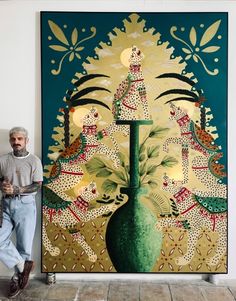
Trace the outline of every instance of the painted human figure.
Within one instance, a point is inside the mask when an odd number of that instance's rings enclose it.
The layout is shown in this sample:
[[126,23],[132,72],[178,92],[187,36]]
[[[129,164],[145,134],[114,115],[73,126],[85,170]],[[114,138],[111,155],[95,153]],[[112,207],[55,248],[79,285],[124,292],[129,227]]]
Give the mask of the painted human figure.
[[[12,298],[21,293],[28,283],[29,275],[33,268],[34,264],[31,258],[31,253],[36,223],[36,212],[35,195],[40,188],[43,178],[42,166],[39,158],[27,151],[26,146],[28,142],[28,131],[22,127],[13,127],[9,133],[9,141],[12,148],[13,152],[0,156],[0,189],[3,195],[2,203],[3,209],[3,215],[2,226],[0,229],[0,261],[4,263],[9,269],[14,268],[15,272],[11,280],[8,297]],[[16,245],[10,240],[13,230],[15,230],[16,238]]]

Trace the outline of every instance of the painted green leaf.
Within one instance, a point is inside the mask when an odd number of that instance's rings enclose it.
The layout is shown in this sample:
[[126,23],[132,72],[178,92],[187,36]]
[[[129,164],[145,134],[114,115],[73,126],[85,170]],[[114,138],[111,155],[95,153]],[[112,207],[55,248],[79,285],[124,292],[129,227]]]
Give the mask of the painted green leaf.
[[140,146],[139,153],[142,154],[146,149],[146,147],[144,143],[143,142]]
[[161,138],[163,135],[164,134],[170,129],[166,128],[163,128],[159,126],[155,126],[157,127],[154,127],[151,131],[149,135],[150,138]]
[[125,167],[126,172],[129,173],[130,169],[130,167],[131,166],[127,165]]
[[100,171],[100,169],[102,169],[106,167],[106,166],[102,160],[97,157],[93,157],[95,158],[92,158],[89,162],[85,164],[86,168],[87,169],[89,173],[96,173]]
[[221,48],[218,46],[211,46],[207,47],[203,49],[202,48],[202,52],[207,53],[212,53],[217,51]]
[[73,46],[77,43],[78,39],[78,32],[76,28],[74,28],[74,29],[71,36],[71,41]]
[[172,167],[178,163],[178,162],[174,157],[170,156],[166,155],[168,156],[166,156],[162,159],[161,164],[163,167]]
[[111,175],[113,173],[105,168],[103,169],[101,169],[96,175],[96,177],[107,177]]
[[140,165],[139,172],[140,176],[143,176],[146,172],[146,163],[144,163]]
[[139,159],[140,162],[144,161],[146,157],[145,154],[140,154]]
[[74,52],[72,52],[69,57],[69,62],[73,61],[74,57],[75,57]]
[[157,187],[158,186],[157,182],[156,182],[153,180],[149,180],[148,182],[148,186],[149,184],[152,189],[153,189]]
[[123,153],[119,152],[118,154],[120,161],[121,166],[123,166],[124,168],[125,164],[125,155]]
[[159,167],[156,165],[150,165],[152,166],[148,166],[147,170],[147,174],[149,175],[153,175],[156,171],[156,169]]
[[111,193],[115,192],[116,188],[117,190],[118,184],[113,181],[109,179],[107,179],[107,181],[106,179],[102,185],[102,189],[103,189],[105,193]]
[[192,52],[188,49],[183,47],[182,50],[184,53],[189,54]]
[[117,176],[116,177],[123,181],[125,183],[126,183],[126,179],[124,173],[120,171],[113,171],[113,174]]
[[50,48],[56,51],[64,52],[69,50],[66,48],[66,47],[58,45],[49,45]]
[[147,154],[148,158],[154,158],[158,156],[159,154],[159,146],[151,146],[147,148]]
[[221,20],[219,20],[217,21],[207,28],[202,37],[200,42],[200,46],[203,46],[213,39],[213,38],[217,32],[221,22]]
[[196,45],[197,37],[196,31],[194,27],[192,27],[190,31],[190,37],[189,35],[190,39],[190,40],[193,46],[195,46]]
[[66,37],[61,29],[57,24],[50,20],[48,22],[51,30],[56,38],[64,44],[69,46],[69,43]]

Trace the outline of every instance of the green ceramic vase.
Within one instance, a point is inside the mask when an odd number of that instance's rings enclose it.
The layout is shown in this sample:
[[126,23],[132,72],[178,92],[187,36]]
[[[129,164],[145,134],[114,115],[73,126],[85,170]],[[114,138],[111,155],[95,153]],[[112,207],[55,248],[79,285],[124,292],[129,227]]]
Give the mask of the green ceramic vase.
[[107,249],[113,264],[117,272],[127,273],[144,272],[151,272],[160,254],[162,239],[162,234],[156,230],[155,226],[157,219],[153,212],[142,203],[142,196],[146,191],[140,188],[139,165],[139,126],[152,124],[152,120],[118,120],[117,124],[130,126],[130,180],[129,187],[125,188],[121,188],[121,193],[128,194],[128,201],[121,207],[117,209],[110,219],[107,227],[106,236],[106,241]]
[[127,194],[129,198],[128,201],[113,214],[109,221],[106,233],[106,243],[108,252],[112,262],[117,272],[125,273],[146,272],[151,272],[160,254],[162,242],[162,234],[155,229],[155,226],[157,219],[150,209],[145,206],[141,201],[142,193],[140,188],[124,188],[120,191]]

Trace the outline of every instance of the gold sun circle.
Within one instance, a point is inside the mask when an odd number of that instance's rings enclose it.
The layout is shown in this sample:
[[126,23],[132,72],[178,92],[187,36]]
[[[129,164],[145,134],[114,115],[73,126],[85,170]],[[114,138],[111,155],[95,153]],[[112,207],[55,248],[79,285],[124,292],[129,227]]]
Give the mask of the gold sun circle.
[[89,110],[85,108],[77,108],[73,113],[72,117],[73,121],[73,122],[76,126],[81,127],[83,126],[83,120],[82,120],[85,115],[89,113]]
[[129,61],[132,51],[132,47],[128,48],[127,48],[123,50],[120,56],[120,60],[122,64],[126,67],[129,67],[130,63]]

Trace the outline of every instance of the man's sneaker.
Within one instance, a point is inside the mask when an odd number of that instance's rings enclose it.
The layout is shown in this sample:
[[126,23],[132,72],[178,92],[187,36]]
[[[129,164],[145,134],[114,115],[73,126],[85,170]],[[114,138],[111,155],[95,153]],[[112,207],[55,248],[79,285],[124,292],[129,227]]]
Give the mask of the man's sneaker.
[[24,265],[24,269],[22,273],[19,273],[19,285],[21,290],[22,288],[22,290],[26,287],[28,283],[29,277],[30,272],[33,270],[34,266],[34,262],[32,261],[28,261],[26,260]]
[[17,278],[13,276],[10,282],[10,284],[8,298],[13,298],[20,294],[23,291],[20,288],[19,282],[19,278]]

